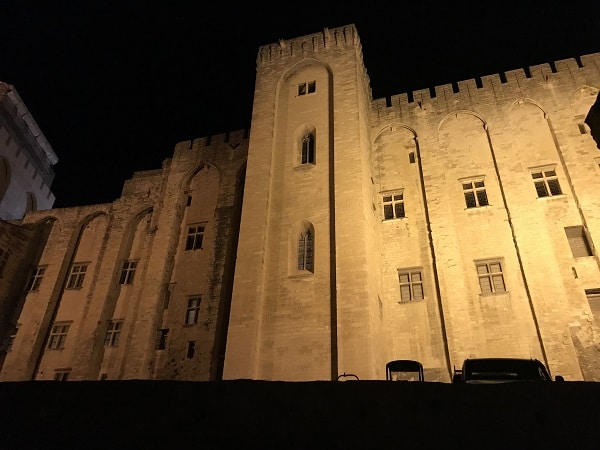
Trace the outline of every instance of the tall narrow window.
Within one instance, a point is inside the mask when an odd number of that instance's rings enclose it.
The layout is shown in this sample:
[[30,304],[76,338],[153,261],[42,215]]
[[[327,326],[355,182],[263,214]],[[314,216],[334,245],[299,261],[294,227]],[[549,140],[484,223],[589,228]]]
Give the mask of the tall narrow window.
[[34,268],[29,280],[27,287],[27,292],[38,291],[44,275],[46,268],[41,266]]
[[123,321],[121,320],[111,320],[108,325],[107,331],[105,335],[105,339],[104,344],[106,346],[110,346],[114,347],[118,345],[120,338]]
[[4,269],[5,269],[8,259],[9,255],[9,251],[4,249],[0,248],[0,277],[2,277]]
[[165,350],[166,348],[169,329],[159,329],[158,332],[156,346],[156,350]]
[[199,313],[200,311],[201,297],[199,296],[197,297],[193,297],[188,299],[186,311],[185,322],[186,325],[195,324],[198,322]]
[[398,272],[400,287],[400,298],[401,302],[406,302],[418,300],[422,300],[424,297],[421,269],[399,269]]
[[481,261],[476,263],[477,272],[481,291],[483,295],[495,293],[505,292],[506,290],[503,274],[502,263],[498,260],[493,261]]
[[298,259],[297,270],[305,270],[310,272],[314,272],[314,263],[313,259],[314,247],[313,236],[310,230],[305,230],[300,236],[298,242]]
[[396,192],[394,193],[387,193],[382,195],[384,214],[384,220],[389,220],[397,218],[405,218],[405,210],[404,205],[403,192]]
[[307,164],[309,163],[314,164],[315,160],[315,137],[314,133],[308,133],[302,138],[301,161],[302,164]]
[[548,170],[543,170],[535,171],[531,173],[534,183],[538,198],[552,196],[561,195],[562,193],[555,169],[550,169]]
[[486,191],[483,179],[475,181],[463,181],[462,184],[465,201],[467,208],[473,208],[485,206],[489,205]]
[[122,284],[132,284],[135,274],[137,266],[138,261],[136,260],[124,261],[119,283]]
[[202,225],[193,225],[188,227],[188,232],[186,241],[185,250],[189,250],[202,249],[203,238],[205,227]]
[[17,325],[18,326],[14,326],[13,328],[6,344],[6,351],[10,351],[11,350],[15,339],[18,332],[19,326]]
[[583,226],[573,226],[569,227],[565,227],[565,232],[574,258],[580,257],[592,256],[593,254]]
[[52,328],[51,333],[49,337],[48,346],[49,349],[63,349],[65,344],[66,339],[70,325],[70,323],[55,323]]
[[71,272],[70,272],[66,288],[69,289],[78,289],[82,287],[85,276],[87,269],[88,263],[75,263],[71,268]]
[[187,355],[187,359],[192,359],[195,353],[195,341],[188,341]]

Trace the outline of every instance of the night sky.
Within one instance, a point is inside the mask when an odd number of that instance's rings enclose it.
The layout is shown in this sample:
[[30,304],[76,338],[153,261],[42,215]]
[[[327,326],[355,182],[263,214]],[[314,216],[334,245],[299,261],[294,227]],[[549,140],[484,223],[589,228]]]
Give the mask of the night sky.
[[171,156],[176,142],[250,127],[257,53],[259,46],[353,23],[358,27],[373,95],[377,98],[600,51],[600,2],[584,1],[463,2],[453,2],[443,7],[434,2],[362,2],[363,6],[327,6],[318,2],[260,3],[199,2],[188,1],[202,6],[179,6],[176,1],[147,3],[139,1],[103,2],[35,2],[0,0],[0,80],[14,85],[60,159],[54,167],[56,175],[52,188],[56,196],[55,208],[112,202],[120,195],[123,182],[136,171],[160,168],[163,160]]

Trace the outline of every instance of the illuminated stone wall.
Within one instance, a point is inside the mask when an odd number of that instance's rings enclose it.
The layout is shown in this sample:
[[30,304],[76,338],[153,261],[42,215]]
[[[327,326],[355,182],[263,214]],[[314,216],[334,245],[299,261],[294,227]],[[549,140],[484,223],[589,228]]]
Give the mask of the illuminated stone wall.
[[[166,378],[170,379],[205,380],[218,378],[222,369],[226,317],[231,288],[237,212],[246,156],[247,140],[244,130],[178,144],[172,158],[165,160],[162,169],[137,173],[124,184],[122,196],[113,203],[29,213],[21,223],[23,229],[42,223],[51,227],[42,245],[43,250],[33,264],[23,265],[23,277],[5,277],[21,287],[16,290],[19,300],[14,312],[18,329],[0,372],[0,380],[54,379],[59,373],[68,373],[69,380]],[[199,222],[205,227],[202,247],[186,250],[188,225]],[[198,321],[185,324],[187,301],[190,296],[200,296]],[[44,273],[38,288],[25,291],[28,278],[36,268],[44,268]],[[66,326],[64,343],[59,343],[53,335],[57,325]],[[124,264],[134,262],[134,276],[128,280],[123,279]],[[73,281],[73,266],[85,267],[81,284]],[[157,348],[160,330],[169,329],[165,347]],[[114,323],[119,323],[117,340],[108,339]],[[194,343],[193,353],[187,352],[190,341]]]
[[[19,326],[0,373],[0,380],[50,379],[67,372],[70,379],[156,379],[189,380],[248,379],[300,381],[336,379],[342,373],[353,373],[363,380],[385,379],[385,363],[399,358],[422,361],[427,381],[449,382],[452,369],[468,357],[506,356],[539,358],[565,379],[599,381],[600,272],[597,248],[600,235],[600,155],[585,119],[600,90],[600,53],[373,100],[357,30],[350,25],[260,47],[257,58],[257,74],[250,134],[241,131],[179,143],[160,169],[134,174],[115,203],[30,213],[13,224],[12,248],[30,248],[33,237],[18,227],[43,228],[41,252],[10,263],[11,281],[21,293],[34,266],[46,268],[41,286],[4,307],[5,327]],[[54,324],[70,325],[63,349],[49,349]],[[87,265],[82,287],[68,286],[73,263]],[[123,283],[124,263],[136,263],[133,281]],[[116,344],[107,333],[117,325],[120,335]]]

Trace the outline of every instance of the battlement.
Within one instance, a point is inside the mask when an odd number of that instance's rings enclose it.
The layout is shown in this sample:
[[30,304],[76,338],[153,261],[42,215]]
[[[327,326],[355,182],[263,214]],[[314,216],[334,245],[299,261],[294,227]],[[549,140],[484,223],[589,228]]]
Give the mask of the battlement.
[[[581,80],[581,84],[585,84],[587,79],[596,79],[600,70],[600,52],[552,62],[534,65],[493,74],[485,75],[461,81],[455,81],[445,84],[402,93],[372,100],[373,107],[379,111],[385,108],[403,106],[417,102],[421,107],[434,99],[443,99],[447,101],[457,100],[477,90],[484,92],[503,88],[514,89],[530,83],[551,86],[566,77],[570,79],[576,78]],[[587,76],[592,72],[594,76]]]
[[196,138],[192,140],[183,141],[176,144],[176,150],[183,150],[190,149],[196,146],[200,148],[209,147],[218,147],[228,143],[232,148],[236,148],[238,144],[249,139],[250,129],[242,129],[223,133]]
[[257,65],[300,55],[304,55],[333,47],[351,45],[360,48],[360,42],[357,30],[354,24],[344,26],[330,29],[325,27],[321,32],[286,40],[281,38],[278,43],[273,43],[259,47],[257,59]]

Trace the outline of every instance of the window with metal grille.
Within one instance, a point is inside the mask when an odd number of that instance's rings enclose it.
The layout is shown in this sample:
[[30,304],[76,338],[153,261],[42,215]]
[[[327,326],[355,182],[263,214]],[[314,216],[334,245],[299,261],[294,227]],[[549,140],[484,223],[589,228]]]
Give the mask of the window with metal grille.
[[137,260],[127,260],[129,261],[124,261],[122,270],[119,283],[122,284],[132,284],[135,274],[138,262]]
[[400,288],[400,302],[406,302],[421,300],[424,298],[422,275],[421,269],[398,269],[399,282]]
[[483,180],[475,180],[471,181],[463,181],[462,184],[465,201],[467,208],[475,208],[489,205],[488,199],[484,182]]
[[481,291],[483,295],[495,293],[506,292],[506,290],[503,273],[502,263],[498,260],[494,260],[490,261],[480,261],[476,263],[476,267]]
[[386,193],[382,195],[383,208],[384,214],[384,220],[388,220],[400,218],[405,218],[405,211],[403,195],[403,191],[398,192]]
[[186,241],[185,250],[189,250],[202,249],[203,237],[205,228],[204,225],[193,225],[188,227],[188,232]]
[[38,291],[44,275],[45,273],[46,267],[37,266],[39,267],[34,268],[28,282],[27,288],[27,292]]
[[122,328],[123,320],[112,320],[109,321],[107,330],[105,336],[104,345],[114,347],[118,345],[120,338]]
[[574,258],[592,256],[593,254],[592,250],[587,237],[585,230],[583,226],[573,226],[569,227],[565,227],[565,232]]
[[88,263],[75,263],[71,268],[71,272],[70,272],[66,288],[69,289],[78,289],[82,287],[85,276],[87,269]]
[[55,323],[53,326],[49,337],[48,346],[49,349],[63,349],[64,347],[70,325],[70,323]]
[[549,169],[547,170],[543,170],[535,171],[531,172],[538,198],[552,196],[561,195],[562,193],[555,169]]
[[310,272],[314,272],[314,264],[313,257],[314,247],[313,236],[310,230],[306,230],[301,233],[298,242],[298,255],[297,270],[305,270]]
[[186,311],[185,322],[186,325],[195,324],[198,322],[199,312],[200,312],[201,296],[196,296],[198,297],[193,297],[188,299]]

